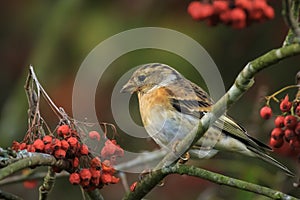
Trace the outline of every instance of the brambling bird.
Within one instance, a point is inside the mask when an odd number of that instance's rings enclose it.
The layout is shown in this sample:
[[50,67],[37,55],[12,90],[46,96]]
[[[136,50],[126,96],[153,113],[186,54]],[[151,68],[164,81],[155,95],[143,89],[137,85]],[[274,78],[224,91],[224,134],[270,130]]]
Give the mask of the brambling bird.
[[[206,92],[200,87],[194,83],[188,80],[176,70],[167,65],[158,63],[144,64],[136,70],[128,81],[123,87],[121,92],[138,93],[139,108],[143,124],[147,132],[160,147],[165,148],[170,148],[192,131],[197,131],[199,121],[211,108],[214,102]],[[246,130],[225,114],[219,118],[197,142],[189,151],[192,155],[196,155],[200,158],[209,158],[216,154],[219,150],[224,150],[236,152],[253,157],[258,157],[278,167],[290,175],[294,174],[282,164],[267,154],[267,152],[273,149],[247,134]]]

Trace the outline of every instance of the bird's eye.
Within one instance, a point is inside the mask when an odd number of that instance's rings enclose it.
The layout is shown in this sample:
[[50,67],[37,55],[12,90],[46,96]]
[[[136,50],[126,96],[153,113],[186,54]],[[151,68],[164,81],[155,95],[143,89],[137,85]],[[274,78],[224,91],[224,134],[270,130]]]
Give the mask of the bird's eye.
[[144,75],[140,75],[139,77],[138,75],[138,80],[141,81],[141,82],[145,80],[146,76]]

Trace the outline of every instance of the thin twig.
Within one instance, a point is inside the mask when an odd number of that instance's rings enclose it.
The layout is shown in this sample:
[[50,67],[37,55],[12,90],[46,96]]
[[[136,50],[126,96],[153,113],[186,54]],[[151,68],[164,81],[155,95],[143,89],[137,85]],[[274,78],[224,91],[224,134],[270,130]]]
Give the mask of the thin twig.
[[33,79],[37,86],[39,92],[39,89],[42,93],[42,94],[47,102],[50,106],[51,108],[54,112],[59,118],[62,118],[63,116],[60,111],[60,110],[55,104],[49,96],[41,85],[37,78],[37,77],[35,73],[32,65],[30,65],[29,69]]
[[291,44],[295,42],[300,42],[300,28],[298,23],[299,13],[300,1],[298,0],[283,0],[283,6],[282,14],[287,25],[290,29],[284,42],[284,46],[287,45]]
[[277,95],[288,89],[295,88],[300,88],[300,84],[299,86],[297,85],[290,85],[288,86],[287,86],[283,88],[282,88],[274,93],[270,95],[265,97],[266,101],[267,99],[266,105],[270,106],[268,105],[270,105],[270,100],[272,99],[278,103],[279,101],[276,97]]
[[45,200],[47,199],[48,195],[51,191],[54,186],[55,181],[56,177],[56,173],[53,171],[52,167],[48,167],[48,171],[45,177],[44,176],[44,180],[43,184],[39,187],[39,200]]

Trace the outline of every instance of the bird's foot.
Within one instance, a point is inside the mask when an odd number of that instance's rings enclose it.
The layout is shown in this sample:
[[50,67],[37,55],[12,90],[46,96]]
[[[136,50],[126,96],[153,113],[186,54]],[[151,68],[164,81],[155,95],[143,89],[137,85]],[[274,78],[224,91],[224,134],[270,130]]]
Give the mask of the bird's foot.
[[189,152],[187,152],[183,155],[182,155],[178,161],[179,164],[184,164],[190,159],[190,155]]
[[[183,164],[187,162],[190,158],[190,154],[187,152],[185,153],[181,156],[180,156],[178,161],[177,161],[179,164]],[[180,141],[176,141],[173,146],[172,150],[175,154],[177,151],[176,149],[179,142]]]

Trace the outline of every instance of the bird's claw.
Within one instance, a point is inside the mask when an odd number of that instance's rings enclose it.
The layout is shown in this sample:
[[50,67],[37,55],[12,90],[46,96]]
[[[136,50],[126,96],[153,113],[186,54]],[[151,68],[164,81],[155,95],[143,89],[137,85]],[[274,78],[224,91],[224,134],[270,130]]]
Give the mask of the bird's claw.
[[184,164],[190,159],[190,155],[187,151],[183,156],[182,155],[178,161],[179,164]]

